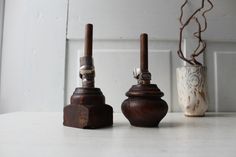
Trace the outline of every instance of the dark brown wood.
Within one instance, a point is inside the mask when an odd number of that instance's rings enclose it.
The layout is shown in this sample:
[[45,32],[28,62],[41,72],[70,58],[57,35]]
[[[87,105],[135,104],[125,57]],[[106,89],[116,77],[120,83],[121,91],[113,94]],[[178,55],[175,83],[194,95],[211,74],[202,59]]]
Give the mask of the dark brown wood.
[[112,126],[113,122],[113,110],[111,106],[105,104],[105,98],[102,92],[99,88],[94,88],[94,80],[95,74],[92,55],[92,24],[87,24],[86,27],[85,51],[84,56],[80,58],[80,76],[82,80],[82,87],[76,89],[71,97],[70,104],[64,107],[64,120],[63,124],[66,126],[79,128],[90,129],[94,129],[104,127]]
[[[198,61],[197,62],[197,57],[201,54],[205,52],[206,48],[206,42],[207,41],[203,40],[202,35],[206,30],[208,25],[207,21],[206,14],[207,13],[212,10],[214,6],[212,2],[212,0],[201,0],[201,5],[200,7],[195,9],[188,17],[184,16],[184,8],[192,1],[188,0],[185,0],[181,6],[180,8],[181,12],[179,19],[180,24],[179,35],[179,47],[177,51],[178,56],[184,61],[190,64],[191,65],[196,65],[200,66],[203,64]],[[183,38],[183,36],[185,32],[185,30],[188,30],[189,25],[192,26],[193,22],[191,21],[194,21],[197,27],[197,31],[194,31],[193,36],[196,40],[197,42],[198,40],[196,47],[189,56],[191,56],[189,58],[186,56],[184,54],[182,50]]]
[[106,104],[105,103],[105,98],[100,89],[98,88],[76,88],[75,91],[71,97],[71,104],[64,107],[64,120],[63,124],[66,126],[79,128],[90,129],[94,129],[104,127],[112,126],[113,122],[113,111],[112,107]]
[[168,106],[166,102],[160,98],[164,95],[155,84],[151,84],[147,85],[143,84],[139,84],[137,85],[133,85],[129,91],[125,95],[129,97],[122,104],[122,111],[125,116],[130,122],[130,124],[134,126],[147,127],[154,127],[158,126],[159,122],[163,119],[166,114],[168,110]]
[[140,40],[140,67],[141,71],[148,71],[148,35],[144,33],[142,35],[141,33]]
[[90,56],[91,58],[92,54],[92,48],[93,42],[92,44],[93,40],[93,25],[91,24],[87,24],[85,28],[85,37],[84,52],[84,56]]
[[125,116],[130,122],[131,125],[142,127],[153,127],[158,126],[160,121],[164,118],[167,113],[168,109],[168,107],[167,103],[163,100],[160,98],[165,94],[154,84],[150,84],[151,76],[151,75],[148,70],[148,59],[147,34],[142,34],[140,39],[141,49],[141,61],[140,59],[141,65],[141,70],[137,72],[135,72],[135,78],[139,80],[137,85],[133,85],[130,89],[126,94],[128,98],[122,103],[121,107],[122,111]]

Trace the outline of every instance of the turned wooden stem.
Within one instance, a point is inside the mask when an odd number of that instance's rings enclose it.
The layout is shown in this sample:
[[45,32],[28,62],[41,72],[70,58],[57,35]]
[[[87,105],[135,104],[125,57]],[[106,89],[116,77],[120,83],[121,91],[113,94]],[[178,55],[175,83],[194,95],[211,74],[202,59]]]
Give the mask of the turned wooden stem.
[[141,71],[148,71],[148,35],[144,33],[142,35],[141,33],[140,40],[140,52],[141,50],[140,55],[140,67]]
[[92,50],[93,34],[93,25],[91,24],[87,24],[85,28],[85,39],[84,52],[84,56],[88,56],[92,57]]

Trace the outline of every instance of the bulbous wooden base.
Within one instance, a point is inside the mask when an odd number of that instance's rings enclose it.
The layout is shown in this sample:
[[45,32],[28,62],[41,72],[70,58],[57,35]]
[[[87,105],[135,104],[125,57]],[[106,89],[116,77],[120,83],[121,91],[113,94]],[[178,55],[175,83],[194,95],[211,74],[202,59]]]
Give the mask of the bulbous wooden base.
[[79,128],[94,129],[104,127],[112,126],[113,122],[113,111],[112,107],[106,104],[105,103],[105,98],[99,88],[76,88],[76,89],[72,96],[71,97],[71,104],[65,107],[64,108],[64,120],[63,124],[66,126]]
[[138,84],[140,85],[135,85],[131,87],[131,88],[126,94],[129,98],[125,100],[122,104],[121,108],[123,113],[128,120],[129,120],[131,125],[143,127],[154,127],[158,126],[159,122],[163,119],[166,114],[168,110],[168,106],[166,102],[160,98],[164,95],[155,84],[144,85]]

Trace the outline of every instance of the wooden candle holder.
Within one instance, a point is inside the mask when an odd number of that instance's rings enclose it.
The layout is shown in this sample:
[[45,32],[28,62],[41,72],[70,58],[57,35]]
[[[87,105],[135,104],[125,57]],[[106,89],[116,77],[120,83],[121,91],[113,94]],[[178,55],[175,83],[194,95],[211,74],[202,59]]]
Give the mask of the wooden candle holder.
[[85,41],[84,56],[80,58],[80,77],[82,80],[82,87],[76,88],[72,96],[71,95],[70,105],[64,107],[64,120],[63,124],[70,127],[83,128],[94,129],[103,127],[112,126],[113,122],[113,110],[111,106],[105,104],[105,98],[103,94],[99,88],[94,88],[94,84],[95,70],[93,63],[92,52],[92,40],[93,28],[92,24],[87,24],[86,26]]
[[148,70],[148,38],[147,34],[141,34],[140,39],[141,50],[140,57],[140,69],[136,69],[134,72],[134,77],[138,80],[138,84],[137,85],[133,85],[130,89],[126,94],[128,98],[123,102],[121,107],[122,111],[126,118],[130,121],[131,125],[143,127],[153,127],[158,126],[159,122],[163,119],[166,114],[168,110],[168,106],[166,102],[160,98],[164,95],[164,93],[160,91],[156,84],[150,84],[151,76],[150,72]]

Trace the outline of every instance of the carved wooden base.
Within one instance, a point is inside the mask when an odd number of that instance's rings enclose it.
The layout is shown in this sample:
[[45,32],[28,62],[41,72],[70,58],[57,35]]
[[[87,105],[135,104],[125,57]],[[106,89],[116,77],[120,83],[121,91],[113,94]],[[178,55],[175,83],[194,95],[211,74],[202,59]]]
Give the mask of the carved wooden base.
[[98,88],[76,88],[76,89],[71,98],[71,104],[65,107],[64,108],[64,123],[62,123],[66,126],[79,128],[90,129],[94,129],[104,127],[112,126],[113,122],[113,111],[112,107],[106,104],[105,103],[105,99],[100,89]]
[[134,85],[126,94],[129,98],[125,100],[122,104],[122,111],[126,118],[130,121],[131,125],[143,127],[154,127],[158,126],[159,122],[163,119],[166,114],[168,110],[168,106],[166,102],[160,98],[164,95],[163,94],[155,84],[142,85],[140,84],[138,85]]

